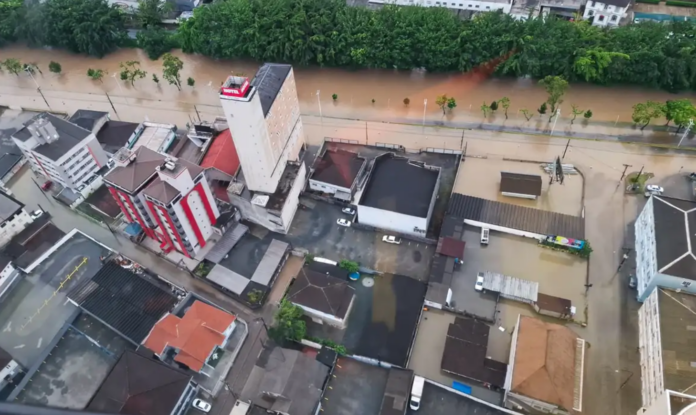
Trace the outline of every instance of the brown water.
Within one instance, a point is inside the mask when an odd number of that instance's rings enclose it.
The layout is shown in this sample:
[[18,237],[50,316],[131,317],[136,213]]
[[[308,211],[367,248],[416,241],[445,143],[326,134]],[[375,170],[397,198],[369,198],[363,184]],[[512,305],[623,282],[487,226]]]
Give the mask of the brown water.
[[[329,68],[307,68],[295,67],[295,75],[303,113],[319,114],[316,91],[320,89],[323,114],[358,118],[366,113],[383,112],[385,118],[391,116],[418,120],[423,117],[424,99],[428,100],[427,117],[436,117],[439,112],[434,99],[441,94],[447,94],[457,99],[458,107],[448,119],[456,121],[457,113],[464,114],[463,109],[478,113],[481,104],[507,96],[511,102],[510,114],[516,114],[522,107],[534,111],[546,98],[545,91],[532,79],[502,79],[490,78],[481,73],[457,74],[433,74],[416,71],[366,70],[353,71]],[[38,64],[44,75],[36,74],[36,81],[44,91],[49,93],[61,91],[103,93],[172,102],[218,105],[217,88],[230,72],[253,76],[258,66],[257,62],[214,60],[198,55],[187,55],[180,52],[175,53],[184,61],[183,80],[191,76],[197,81],[195,87],[183,86],[182,91],[164,81],[161,75],[161,61],[151,61],[141,50],[129,49],[121,50],[102,59],[98,59],[56,51],[32,49],[21,46],[0,49],[0,60],[10,57]],[[629,121],[633,104],[651,99],[659,101],[681,97],[696,98],[696,94],[670,94],[666,92],[635,87],[603,87],[594,85],[576,84],[569,89],[561,108],[563,116],[570,116],[570,104],[594,111],[594,119],[610,121]],[[137,59],[148,75],[133,86],[118,79],[119,63]],[[0,75],[0,86],[35,89],[35,84],[29,76]],[[88,68],[101,69],[109,72],[102,82],[91,81],[86,75]],[[52,59],[62,65],[63,73],[59,75],[49,73],[47,66]],[[150,77],[155,73],[160,79],[160,85],[155,84]],[[410,98],[410,106],[403,105],[404,98]],[[335,92],[339,99],[333,103],[331,97]]]

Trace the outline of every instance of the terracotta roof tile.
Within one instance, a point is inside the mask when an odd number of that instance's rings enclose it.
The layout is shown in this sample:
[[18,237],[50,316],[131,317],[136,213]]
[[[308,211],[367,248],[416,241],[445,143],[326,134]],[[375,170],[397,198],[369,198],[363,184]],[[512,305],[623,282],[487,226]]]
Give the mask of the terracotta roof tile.
[[204,168],[215,168],[231,176],[235,175],[240,165],[240,160],[233,141],[230,130],[228,129],[219,134],[214,140],[200,164]]

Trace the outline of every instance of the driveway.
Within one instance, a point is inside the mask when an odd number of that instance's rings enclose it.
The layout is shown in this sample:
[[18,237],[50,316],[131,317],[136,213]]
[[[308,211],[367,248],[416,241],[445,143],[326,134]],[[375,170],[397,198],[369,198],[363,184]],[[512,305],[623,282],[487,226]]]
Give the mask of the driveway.
[[383,233],[343,227],[336,224],[336,220],[340,218],[351,220],[350,216],[342,213],[340,207],[322,202],[311,201],[307,204],[314,207],[298,210],[289,232],[285,238],[296,248],[303,248],[315,255],[338,261],[344,259],[356,261],[365,267],[388,273],[408,276],[423,281],[427,280],[430,261],[434,253],[435,247],[430,245],[405,240],[399,245],[393,245],[382,242]]

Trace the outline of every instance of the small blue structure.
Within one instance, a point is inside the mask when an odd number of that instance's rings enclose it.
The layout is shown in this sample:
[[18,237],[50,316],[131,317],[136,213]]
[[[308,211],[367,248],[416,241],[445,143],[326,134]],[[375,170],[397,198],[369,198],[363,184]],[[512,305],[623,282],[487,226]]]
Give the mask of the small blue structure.
[[124,230],[125,233],[131,236],[138,236],[143,230],[140,224],[133,222],[128,225]]
[[472,390],[471,386],[470,386],[456,381],[452,381],[452,388],[457,391],[467,394],[471,395],[472,394]]
[[359,280],[360,276],[360,273],[358,272],[354,272],[349,274],[349,278],[351,281],[355,281]]

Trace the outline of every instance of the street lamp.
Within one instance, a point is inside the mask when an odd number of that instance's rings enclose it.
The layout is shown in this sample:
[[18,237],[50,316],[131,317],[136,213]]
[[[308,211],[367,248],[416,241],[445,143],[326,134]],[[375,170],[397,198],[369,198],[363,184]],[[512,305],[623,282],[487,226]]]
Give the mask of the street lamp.
[[560,109],[559,107],[556,111],[555,116],[554,123],[551,130],[550,135],[552,136],[554,132],[558,118],[560,117]]
[[424,99],[424,108],[423,117],[423,121],[422,125],[423,133],[424,135],[424,128],[425,120],[427,105],[427,99]]

